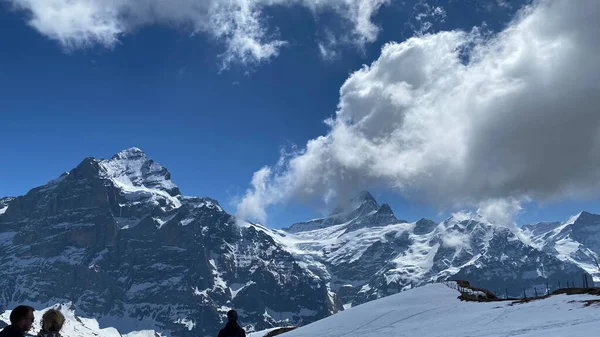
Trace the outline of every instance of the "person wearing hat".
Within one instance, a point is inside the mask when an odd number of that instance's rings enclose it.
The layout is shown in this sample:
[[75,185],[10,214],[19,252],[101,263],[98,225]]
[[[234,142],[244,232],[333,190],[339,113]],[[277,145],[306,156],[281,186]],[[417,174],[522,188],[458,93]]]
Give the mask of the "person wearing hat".
[[239,326],[238,322],[238,313],[234,310],[229,310],[227,313],[227,317],[228,321],[225,327],[219,331],[218,337],[246,337],[245,330]]

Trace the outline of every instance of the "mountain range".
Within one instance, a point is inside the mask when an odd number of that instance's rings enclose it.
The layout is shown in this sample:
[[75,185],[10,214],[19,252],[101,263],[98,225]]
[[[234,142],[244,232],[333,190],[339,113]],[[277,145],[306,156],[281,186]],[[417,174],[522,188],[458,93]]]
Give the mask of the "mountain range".
[[280,230],[248,222],[228,214],[211,198],[184,196],[172,181],[170,172],[136,147],[119,152],[110,159],[85,158],[77,167],[42,186],[33,189],[23,196],[0,199],[0,309],[29,302],[39,309],[66,302],[80,317],[93,317],[101,327],[112,327],[122,334],[143,330],[153,330],[166,335],[187,336],[215,335],[224,322],[224,313],[232,307],[239,311],[241,323],[250,331],[286,324],[305,324],[372,300],[428,283],[454,278],[465,279],[476,285],[513,296],[547,289],[546,285],[582,281],[582,275],[600,281],[600,273],[595,261],[600,253],[600,216],[584,212],[562,223],[540,223],[513,229],[491,223],[477,214],[458,213],[440,223],[425,219],[413,222],[398,219],[388,204],[380,205],[370,193],[364,191],[326,217],[295,224]]

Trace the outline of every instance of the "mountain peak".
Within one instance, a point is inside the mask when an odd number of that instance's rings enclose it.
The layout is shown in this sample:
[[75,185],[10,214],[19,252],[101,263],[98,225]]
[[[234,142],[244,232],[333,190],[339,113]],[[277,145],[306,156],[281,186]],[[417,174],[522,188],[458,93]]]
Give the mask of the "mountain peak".
[[180,195],[179,189],[171,180],[171,174],[165,167],[151,159],[141,150],[135,146],[124,150],[116,154],[110,160],[101,160],[100,165],[102,167],[104,176],[112,180],[116,185],[122,189],[130,191],[146,192],[153,191],[163,191],[172,196]]
[[436,228],[438,224],[435,222],[431,220],[423,218],[422,218],[415,223],[415,227],[413,231],[414,234],[420,235],[427,234],[431,232]]
[[359,202],[361,203],[368,202],[372,202],[377,203],[376,199],[373,197],[371,193],[365,190],[363,191],[362,191],[351,201],[355,202]]
[[385,203],[381,205],[377,212],[379,214],[383,214],[394,215],[393,211],[390,206],[389,204]]
[[588,216],[593,216],[592,214],[585,211],[583,211],[579,213],[570,217],[565,221],[561,224],[566,225],[572,225],[576,223],[581,222],[581,220],[590,217]]
[[375,198],[367,191],[361,191],[360,193],[345,203],[335,208],[329,217],[335,216],[346,213],[356,213],[365,214],[373,211],[377,211],[380,207]]
[[584,211],[583,211],[578,214],[569,218],[566,222],[563,223],[566,225],[575,225],[579,226],[586,225],[596,225],[600,223],[600,215],[595,214]]
[[111,160],[118,159],[139,159],[143,158],[145,159],[147,157],[145,153],[140,149],[136,147],[130,147],[132,148],[125,149],[114,155],[111,159]]

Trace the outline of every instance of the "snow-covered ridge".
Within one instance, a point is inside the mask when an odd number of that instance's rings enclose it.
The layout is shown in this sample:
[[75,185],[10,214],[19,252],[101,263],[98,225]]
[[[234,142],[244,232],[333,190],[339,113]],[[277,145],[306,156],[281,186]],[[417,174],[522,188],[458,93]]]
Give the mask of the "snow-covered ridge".
[[110,160],[100,160],[98,165],[102,168],[101,175],[104,177],[111,180],[116,186],[122,190],[129,200],[134,201],[142,199],[148,199],[164,198],[172,208],[177,208],[181,207],[181,203],[178,197],[180,194],[178,187],[171,181],[171,177],[169,171],[161,165],[148,158],[144,152],[136,147],[124,150],[116,154]]
[[582,212],[569,218],[561,223],[539,223],[527,225],[523,227],[523,233],[528,236],[534,246],[548,253],[556,256],[562,260],[576,265],[593,275],[595,282],[600,282],[600,266],[597,261],[600,261],[600,215],[593,214],[586,212]]
[[298,233],[306,231],[311,231],[347,223],[346,230],[351,231],[359,228],[386,225],[397,223],[404,223],[408,221],[396,219],[396,217],[388,204],[379,205],[373,196],[367,191],[363,191],[356,197],[351,199],[347,204],[343,204],[334,209],[330,215],[324,218],[313,219],[308,221],[294,224],[288,228],[284,228],[285,231],[291,233]]
[[[337,213],[329,217],[299,224],[283,230],[273,230],[257,224],[246,224],[266,233],[303,263],[305,268],[326,281],[332,292],[340,296],[346,308],[374,299],[412,288],[426,282],[443,280],[467,270],[477,275],[465,275],[468,279],[485,283],[496,289],[504,286],[493,280],[495,273],[501,271],[523,282],[519,288],[513,286],[515,293],[522,286],[528,288],[546,277],[577,280],[576,266],[572,266],[573,274],[564,274],[563,262],[530,246],[526,235],[520,231],[491,223],[478,214],[457,213],[440,223],[425,219],[410,223],[397,219],[386,204],[380,206],[370,196],[359,202],[355,199],[350,203],[354,209],[345,208],[344,214],[352,214],[352,218],[340,224]],[[376,218],[372,217],[382,209],[394,217]],[[545,261],[544,273],[538,270],[539,261]],[[377,211],[364,212],[364,204]]]

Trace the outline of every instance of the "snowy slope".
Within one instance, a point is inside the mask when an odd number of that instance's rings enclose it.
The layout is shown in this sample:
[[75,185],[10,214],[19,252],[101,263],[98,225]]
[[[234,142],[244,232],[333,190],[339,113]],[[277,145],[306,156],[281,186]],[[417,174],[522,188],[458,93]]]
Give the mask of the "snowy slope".
[[561,223],[540,223],[523,226],[523,231],[530,239],[533,245],[540,249],[558,257],[560,259],[575,264],[593,276],[595,282],[600,282],[600,269],[596,262],[600,260],[600,215],[593,214],[586,212],[582,212]]
[[506,302],[484,303],[462,302],[457,299],[458,292],[441,284],[425,286],[358,306],[282,335],[282,337],[378,337],[383,336],[408,337],[412,336],[429,337],[478,337],[511,336],[534,337],[559,336],[563,337],[594,336],[600,331],[600,304],[585,307],[582,301],[600,298],[593,296],[583,295],[573,296],[561,295],[542,300],[511,306]]

